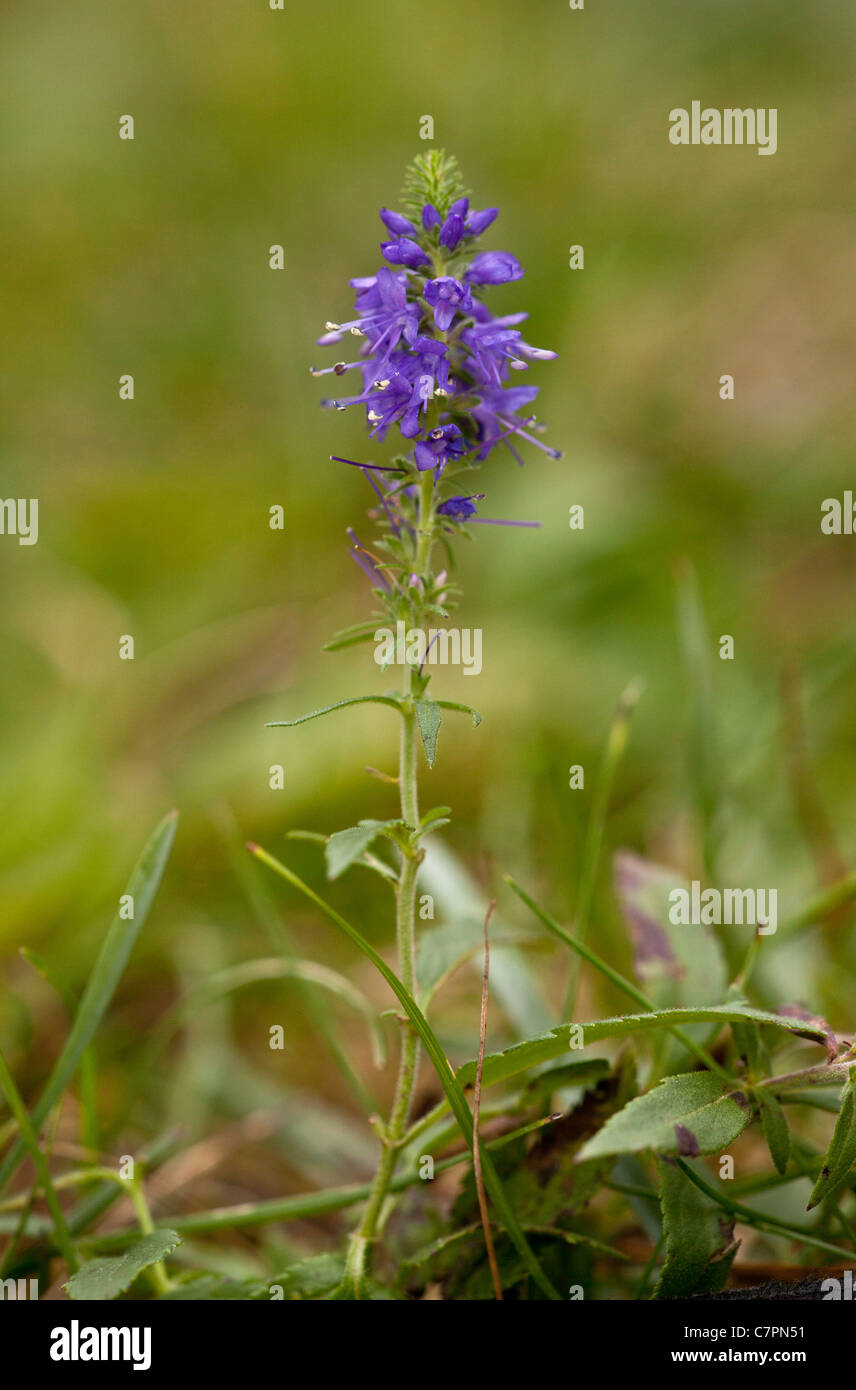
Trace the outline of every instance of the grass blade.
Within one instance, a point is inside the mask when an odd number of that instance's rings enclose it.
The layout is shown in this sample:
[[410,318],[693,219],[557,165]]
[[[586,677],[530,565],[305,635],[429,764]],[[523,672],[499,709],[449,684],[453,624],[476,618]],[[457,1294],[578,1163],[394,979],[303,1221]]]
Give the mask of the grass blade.
[[0,1053],[0,1087],[18,1124],[22,1144],[29,1153],[35,1169],[38,1183],[42,1187],[53,1221],[56,1241],[71,1274],[77,1270],[77,1260],[62,1210],[51,1179],[47,1162],[38,1142],[38,1138],[2,1053]]
[[687,560],[677,568],[677,626],[691,688],[691,774],[697,811],[702,829],[703,857],[706,876],[710,882],[716,882],[715,823],[719,795],[718,776],[718,748],[710,640],[696,572]]
[[[146,845],[129,879],[125,893],[133,898],[134,917],[127,920],[116,914],[107,933],[60,1056],[31,1115],[32,1128],[37,1134],[49,1113],[58,1102],[74,1074],[83,1055],[93,1038],[110,1003],[155,896],[174,840],[178,813],[172,810],[160,823]],[[25,1146],[22,1136],[12,1147],[0,1166],[0,1192],[5,1187],[23,1157]]]
[[[584,942],[588,931],[609,801],[615,774],[627,745],[630,717],[642,691],[641,685],[634,680],[623,692],[610,728],[596,783],[584,844],[574,922],[577,940]],[[579,964],[573,960],[565,1003],[563,1017],[571,1018],[575,1009],[579,977]]]
[[[89,1046],[81,1056],[80,1066],[81,1144],[91,1154],[97,1154],[100,1147],[97,1096],[96,1060],[94,1046]],[[39,973],[61,998],[70,1018],[74,1017],[78,1002],[56,976],[49,965],[39,956],[28,948],[22,947],[19,954]]]

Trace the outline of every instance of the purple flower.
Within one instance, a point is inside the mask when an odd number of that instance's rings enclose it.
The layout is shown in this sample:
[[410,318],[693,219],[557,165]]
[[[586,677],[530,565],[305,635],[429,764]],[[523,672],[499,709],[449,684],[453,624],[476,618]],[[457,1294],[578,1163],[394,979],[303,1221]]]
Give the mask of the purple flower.
[[438,211],[431,203],[424,205],[421,216],[423,229],[427,232],[434,228],[442,226],[442,220]]
[[506,252],[493,251],[481,253],[475,257],[466,274],[466,279],[472,284],[484,284],[488,285],[504,283],[522,278],[524,271],[514,256]]
[[421,314],[418,305],[408,300],[405,277],[396,275],[383,266],[377,273],[374,285],[359,292],[356,304],[361,313],[360,327],[368,338],[372,351],[377,355],[383,347],[385,360],[378,362],[377,375],[382,375],[387,360],[402,338],[411,348],[416,340]]
[[457,311],[468,312],[472,306],[472,296],[469,286],[450,276],[441,276],[427,282],[424,291],[425,299],[434,309],[434,318],[437,329],[444,333],[449,328]]
[[441,477],[446,464],[451,459],[458,459],[466,452],[464,439],[460,429],[455,423],[448,423],[431,431],[426,440],[417,442],[414,449],[414,457],[419,471],[436,470],[437,481]]
[[513,445],[509,441],[509,436],[516,435],[530,442],[553,458],[561,458],[561,451],[548,448],[523,427],[533,423],[532,417],[522,420],[517,417],[517,411],[533,401],[539,392],[536,386],[508,388],[490,388],[481,390],[479,403],[470,412],[479,429],[480,447],[476,457],[480,461],[484,460],[496,444],[503,440],[519,464],[523,462]]
[[411,222],[402,215],[386,208],[382,208],[379,215],[383,223],[394,236],[417,236],[417,230]]
[[464,521],[475,515],[476,509],[475,502],[484,498],[484,494],[472,494],[474,495],[452,497],[437,507],[437,515],[446,517],[452,520]]
[[558,356],[554,351],[532,347],[524,341],[519,330],[511,326],[524,320],[528,315],[518,314],[495,318],[484,315],[484,306],[478,305],[474,315],[478,321],[461,334],[461,342],[472,354],[477,375],[487,384],[498,385],[507,374],[508,365],[517,370],[527,370],[527,359],[549,360]]
[[[318,341],[325,345],[340,341],[346,331],[366,338],[374,355],[375,377],[381,377],[385,374],[390,356],[402,339],[412,347],[417,337],[422,311],[418,304],[408,299],[405,274],[394,274],[386,267],[382,267],[375,276],[356,279],[351,282],[357,290],[356,305],[359,315],[355,320],[338,325],[327,325],[330,330]],[[313,369],[313,374],[319,376],[331,372],[339,374],[361,363],[340,362],[327,369]]]
[[468,236],[479,236],[491,225],[498,215],[499,208],[490,208],[479,212],[469,211],[465,219],[465,231]]
[[420,417],[437,391],[449,393],[449,373],[446,345],[428,337],[417,337],[409,350],[396,350],[389,355],[384,365],[390,374],[378,380],[378,370],[375,358],[368,358],[363,365],[365,388],[361,394],[336,400],[328,400],[322,403],[341,410],[355,404],[365,404],[371,436],[383,440],[390,426],[396,422],[404,438],[414,438],[420,431]]
[[403,235],[396,240],[381,243],[381,250],[386,260],[395,265],[399,264],[414,268],[431,263],[429,258],[416,241]]
[[450,250],[454,250],[460,241],[464,231],[464,219],[459,213],[450,212],[443,225],[440,235],[440,244]]

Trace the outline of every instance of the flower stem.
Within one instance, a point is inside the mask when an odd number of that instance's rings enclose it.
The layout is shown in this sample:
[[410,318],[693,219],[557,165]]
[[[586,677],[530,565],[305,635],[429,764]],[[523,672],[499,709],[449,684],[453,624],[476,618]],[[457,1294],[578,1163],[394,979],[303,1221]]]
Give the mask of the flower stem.
[[[385,1203],[407,1127],[419,1060],[419,1038],[408,1020],[402,1020],[402,1040],[396,1089],[388,1121],[381,1131],[381,1156],[362,1219],[350,1240],[341,1292],[344,1297],[362,1298],[365,1294],[372,1249],[382,1225]],[[407,663],[404,669],[406,703],[402,713],[399,758],[400,811],[406,827],[407,841],[403,851],[396,896],[396,931],[399,978],[411,994],[417,994],[415,928],[418,873],[423,856],[415,838],[419,820],[417,760],[418,744],[417,716],[413,707],[414,668]],[[420,480],[420,517],[414,572],[423,582],[428,576],[433,535],[433,475],[428,471]],[[414,599],[414,622],[421,619],[419,599]]]

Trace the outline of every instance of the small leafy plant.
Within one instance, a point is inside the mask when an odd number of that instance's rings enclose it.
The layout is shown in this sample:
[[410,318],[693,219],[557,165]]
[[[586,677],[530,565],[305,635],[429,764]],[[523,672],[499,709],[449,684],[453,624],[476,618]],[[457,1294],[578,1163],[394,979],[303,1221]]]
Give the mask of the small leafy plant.
[[[356,357],[315,371],[316,376],[357,374],[359,390],[326,401],[331,408],[364,407],[370,438],[382,443],[394,429],[402,443],[386,463],[335,458],[361,471],[372,494],[372,538],[350,533],[350,553],[370,583],[374,612],[330,641],[329,650],[387,640],[386,663],[401,674],[398,688],[351,697],[271,727],[289,728],[358,704],[373,703],[398,724],[399,758],[394,811],[323,836],[293,832],[322,842],[329,880],[360,866],[379,876],[394,897],[396,957],[393,967],[357,928],[288,866],[254,843],[249,851],[327,917],[374,967],[397,1000],[398,1072],[392,1104],[383,1117],[334,1037],[317,999],[329,991],[362,1014],[381,1064],[388,1022],[347,978],[282,946],[277,957],[224,970],[174,1007],[146,1045],[143,1072],[194,1011],[254,980],[289,978],[372,1122],[378,1157],[372,1182],[210,1211],[152,1217],[145,1177],[175,1147],[172,1138],[154,1144],[124,1172],[93,1158],[55,1174],[43,1133],[73,1080],[79,1078],[85,1149],[100,1149],[94,1040],[154,897],[176,830],[172,815],[157,829],[127,887],[135,913],[116,917],[102,949],[59,1059],[31,1111],[0,1056],[0,1083],[11,1113],[1,1132],[0,1195],[29,1155],[33,1188],[0,1198],[0,1231],[7,1237],[0,1277],[20,1279],[61,1257],[70,1298],[256,1299],[479,1298],[676,1297],[717,1292],[728,1278],[744,1228],[776,1256],[796,1250],[802,1260],[853,1262],[856,1240],[852,1217],[856,1179],[856,1050],[815,1013],[772,997],[769,985],[756,985],[756,962],[768,939],[762,922],[729,939],[702,926],[675,925],[668,903],[680,881],[673,872],[623,850],[614,859],[615,886],[635,969],[630,979],[592,945],[595,894],[610,793],[639,688],[627,688],[609,732],[583,850],[573,927],[567,930],[509,875],[507,903],[525,908],[528,931],[496,919],[458,869],[453,880],[431,867],[430,838],[451,822],[450,807],[421,805],[420,757],[434,767],[443,716],[478,712],[434,694],[430,654],[458,600],[454,549],[480,524],[533,527],[537,522],[483,517],[472,474],[500,449],[519,461],[521,443],[547,450],[530,408],[538,389],[510,377],[556,354],[527,345],[519,328],[525,314],[494,316],[484,299],[491,286],[520,280],[523,270],[510,252],[478,249],[498,210],[473,211],[454,160],[430,150],[408,170],[400,212],[383,209],[385,267],[355,281],[355,317],[327,326],[322,345],[355,344]],[[264,1267],[245,1279],[222,1273],[200,1243],[236,1231],[351,1210],[359,1211],[343,1247]],[[692,577],[683,576],[680,616],[697,700],[697,795],[706,881],[718,881],[702,615]],[[484,951],[478,1053],[454,1066],[432,1020],[437,994],[454,971]],[[514,1041],[485,1056],[490,942],[538,1004],[508,1013]],[[569,952],[570,978],[563,1010],[550,1013],[536,992],[525,955],[552,942]],[[828,917],[856,894],[853,875],[820,894],[780,928],[784,939]],[[629,1010],[582,1022],[576,1018],[583,968]],[[744,1133],[769,1153],[769,1172],[735,1176],[731,1149]],[[431,869],[449,920],[427,925],[418,915],[420,887]],[[100,1219],[120,1194],[133,1203],[136,1227],[100,1232]],[[775,1200],[795,1183],[806,1187],[808,1220]],[[431,1068],[434,1101],[414,1112],[417,1084]],[[189,1260],[180,1248],[189,1233],[201,1245]],[[63,1194],[91,1187],[70,1209]],[[704,1159],[721,1157],[716,1175]],[[40,1192],[49,1214],[34,1210]]]

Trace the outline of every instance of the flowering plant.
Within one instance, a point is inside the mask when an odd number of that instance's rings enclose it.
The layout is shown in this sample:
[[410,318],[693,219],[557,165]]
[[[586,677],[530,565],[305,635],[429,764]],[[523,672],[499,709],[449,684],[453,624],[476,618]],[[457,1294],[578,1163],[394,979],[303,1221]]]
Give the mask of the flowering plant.
[[[591,1024],[574,1024],[577,976],[573,973],[560,1026],[484,1059],[489,944],[486,923],[479,1059],[453,1071],[422,1009],[432,990],[421,990],[416,969],[416,894],[425,836],[448,823],[449,807],[420,811],[417,781],[417,736],[432,766],[443,711],[474,709],[430,696],[424,641],[405,653],[402,690],[344,701],[305,718],[368,699],[394,707],[400,716],[399,817],[367,821],[328,837],[326,854],[331,878],[359,860],[396,883],[397,973],[358,932],[289,869],[253,845],[254,852],[319,905],[373,961],[405,1007],[397,1084],[389,1118],[371,1117],[382,1147],[377,1172],[349,1246],[342,1276],[327,1297],[386,1296],[372,1277],[372,1260],[389,1208],[396,1170],[402,1155],[413,1165],[421,1143],[448,1141],[442,1122],[450,1110],[473,1155],[473,1185],[464,1184],[449,1231],[398,1273],[400,1287],[439,1274],[451,1296],[478,1297],[520,1285],[554,1299],[558,1282],[575,1277],[573,1246],[592,1241],[573,1221],[598,1189],[621,1176],[648,1192],[660,1207],[659,1236],[636,1296],[645,1291],[663,1251],[656,1297],[722,1288],[737,1249],[735,1221],[824,1245],[808,1232],[773,1222],[714,1189],[693,1163],[701,1154],[721,1152],[757,1117],[782,1181],[794,1161],[815,1178],[809,1209],[846,1186],[856,1153],[856,1132],[852,1120],[856,1049],[836,1037],[823,1019],[791,1005],[776,1012],[752,1006],[746,993],[761,939],[771,928],[761,918],[729,986],[729,954],[707,933],[692,943],[673,931],[663,895],[671,874],[631,854],[616,857],[616,888],[631,935],[639,982],[659,981],[646,993],[598,956],[585,941],[611,778],[624,744],[636,687],[625,692],[610,733],[584,850],[574,936],[558,925],[510,877],[506,880],[543,926],[644,1011]],[[485,496],[462,481],[501,446],[520,462],[520,440],[545,448],[530,408],[538,387],[511,384],[511,374],[557,354],[526,344],[519,329],[524,313],[495,317],[481,297],[489,286],[520,280],[523,270],[512,253],[478,249],[478,240],[495,221],[498,209],[472,210],[452,159],[434,151],[414,162],[405,185],[404,212],[382,209],[384,265],[372,276],[353,280],[357,313],[349,322],[328,323],[321,344],[338,346],[349,334],[362,342],[358,358],[315,370],[315,375],[361,373],[362,390],[324,402],[335,409],[364,406],[370,438],[383,441],[395,426],[405,447],[384,465],[331,456],[361,470],[374,492],[377,535],[367,546],[349,529],[352,556],[371,582],[382,615],[419,632],[431,618],[446,618],[456,595],[445,566],[435,569],[436,545],[468,534]],[[782,1104],[808,1086],[844,1084],[830,1152],[806,1168],[805,1152],[793,1146]],[[534,1068],[542,1069],[505,1108],[507,1123],[534,1098],[539,1117],[486,1146],[479,1139],[480,1088]],[[548,1062],[601,1038],[636,1037],[637,1048],[651,1029],[659,1033],[643,1094],[637,1094],[635,1057]],[[770,1077],[773,1040],[809,1039],[826,1047],[826,1063]],[[410,1113],[422,1043],[446,1095],[438,1107],[414,1121]],[[372,640],[374,619],[337,634],[330,648]],[[583,1091],[567,1115],[542,1113],[554,1093]],[[381,838],[395,846],[397,869],[368,851]],[[702,622],[690,583],[681,602],[697,632]],[[727,1024],[733,1045],[724,1060],[709,1044]],[[656,1154],[656,1187],[633,1155],[642,1150]],[[505,1182],[490,1151],[504,1145]],[[493,1242],[488,1194],[502,1230]],[[548,1125],[550,1129],[527,1149],[527,1134]],[[683,1007],[675,1007],[674,980],[681,978]],[[492,525],[538,525],[534,522],[489,519]],[[462,1088],[475,1083],[472,1112]],[[815,905],[822,914],[835,894]]]
[[[478,241],[498,217],[498,209],[473,210],[460,182],[456,161],[437,150],[416,159],[404,185],[405,213],[382,209],[379,215],[390,237],[380,244],[386,264],[373,275],[350,281],[356,292],[355,317],[345,323],[328,323],[320,345],[338,345],[351,335],[362,343],[359,358],[312,371],[317,376],[360,372],[362,391],[323,402],[334,409],[364,406],[370,438],[383,441],[396,426],[405,448],[383,465],[332,456],[335,462],[360,468],[376,496],[371,515],[380,533],[369,547],[349,528],[352,557],[369,579],[383,615],[419,633],[431,618],[447,618],[457,593],[445,567],[435,568],[436,541],[442,538],[444,550],[473,523],[532,526],[539,523],[481,518],[477,506],[485,494],[462,490],[462,481],[501,445],[520,463],[517,445],[522,439],[559,457],[536,437],[534,417],[520,414],[537,397],[537,385],[509,385],[510,371],[525,372],[532,361],[555,358],[557,353],[529,346],[518,327],[526,313],[495,317],[480,296],[492,286],[521,279],[524,270],[510,252],[478,249]],[[399,981],[410,996],[417,997],[415,925],[417,884],[425,836],[449,822],[446,806],[420,814],[417,779],[418,736],[432,767],[443,709],[464,710],[479,724],[478,712],[456,702],[429,698],[424,640],[415,656],[405,653],[402,691],[372,699],[396,706],[401,716],[399,765],[400,817],[386,822],[369,821],[330,838],[337,869],[363,856],[374,839],[386,836],[398,852],[396,931]],[[408,1126],[419,1053],[419,1035],[411,1020],[404,1028],[396,1093],[388,1121],[376,1122],[383,1150],[376,1178],[362,1221],[351,1242],[343,1290],[357,1295],[364,1292],[372,1245]],[[338,634],[330,648],[371,640],[378,624],[373,619]]]
[[[561,1013],[539,997],[519,951],[510,959],[538,1002],[513,1018],[506,971],[504,1004],[517,1035],[506,1049],[485,1055],[489,965],[488,922],[458,919],[417,931],[417,890],[427,873],[425,839],[449,823],[449,807],[422,808],[418,788],[419,747],[432,766],[444,713],[474,709],[431,694],[425,628],[446,619],[458,593],[450,578],[454,543],[476,524],[535,525],[483,517],[466,476],[502,448],[518,461],[520,441],[542,446],[530,408],[537,388],[511,384],[511,373],[554,354],[527,346],[518,326],[524,316],[493,317],[483,298],[490,286],[520,279],[523,270],[510,252],[478,249],[497,210],[472,211],[453,161],[434,151],[417,160],[408,176],[401,213],[383,209],[385,267],[356,282],[356,317],[327,327],[325,345],[357,339],[360,355],[317,374],[361,373],[362,390],[327,404],[364,406],[370,437],[383,441],[394,427],[404,444],[388,462],[336,460],[360,469],[373,492],[371,541],[350,534],[352,556],[370,582],[378,614],[334,637],[331,649],[373,640],[379,614],[423,636],[403,652],[401,689],[350,698],[276,726],[296,725],[349,705],[372,703],[394,712],[400,728],[398,777],[398,813],[321,836],[330,879],[361,863],[394,890],[397,959],[392,966],[341,913],[284,864],[253,843],[248,849],[327,915],[373,965],[398,1000],[401,1031],[395,1092],[385,1118],[339,1045],[316,993],[323,987],[358,1008],[369,1023],[378,1061],[386,1039],[375,1009],[350,980],[315,962],[300,960],[277,932],[278,956],[220,970],[163,1014],[135,1064],[142,1084],[182,1023],[198,1008],[253,981],[291,978],[375,1131],[380,1151],[372,1182],[193,1212],[151,1213],[145,1188],[148,1170],[167,1150],[155,1143],[115,1168],[93,1160],[106,1146],[99,1116],[92,1044],[154,899],[175,836],[175,812],[157,827],[129,881],[57,1059],[30,1112],[1,1052],[0,1089],[10,1112],[0,1131],[0,1278],[24,1283],[60,1254],[71,1299],[117,1299],[138,1279],[155,1298],[379,1298],[417,1296],[439,1285],[445,1298],[520,1297],[682,1297],[721,1290],[739,1249],[738,1226],[775,1259],[793,1248],[852,1264],[852,1206],[856,1185],[856,1046],[809,1009],[779,998],[773,974],[756,981],[758,956],[779,929],[776,890],[722,889],[712,759],[715,746],[703,613],[690,571],[681,576],[681,628],[697,694],[695,776],[705,887],[625,850],[614,855],[615,886],[636,978],[622,975],[588,942],[610,793],[637,691],[632,685],[619,703],[593,790],[570,932],[508,877],[509,886],[546,931],[633,1006],[633,1011],[577,1023],[578,972],[573,971]],[[179,1250],[185,1233],[203,1235],[324,1215],[360,1206],[343,1258],[330,1251],[240,1279],[221,1274],[222,1257]],[[441,983],[484,946],[478,1054],[453,1068],[428,1016]],[[79,1069],[82,1157],[57,1175],[41,1135]],[[780,926],[786,942],[814,923],[830,923],[856,895],[856,874],[825,887]],[[450,1211],[420,1193],[420,1182],[473,1158]],[[736,1174],[732,1147],[757,1122],[748,1153],[768,1150],[774,1172]],[[424,1055],[443,1093],[427,1110],[413,1114],[413,1094]],[[99,1219],[120,1194],[131,1202],[137,1228],[101,1230]],[[32,1190],[2,1195],[27,1156],[32,1162]],[[628,1205],[641,1235],[638,1276],[626,1246]],[[793,1194],[802,1183],[811,1222],[793,1220]],[[409,1189],[407,1221],[389,1222],[394,1202]],[[785,1111],[792,1104],[810,1112],[798,1133]],[[67,1208],[62,1194],[90,1184],[94,1191]],[[501,943],[538,944],[496,924]],[[829,960],[848,965],[840,939],[830,937]],[[805,1066],[798,1053],[807,1044],[821,1051]],[[50,1219],[31,1209],[41,1188]],[[501,1097],[481,1108],[483,1089]],[[716,1177],[704,1161],[718,1154]]]

